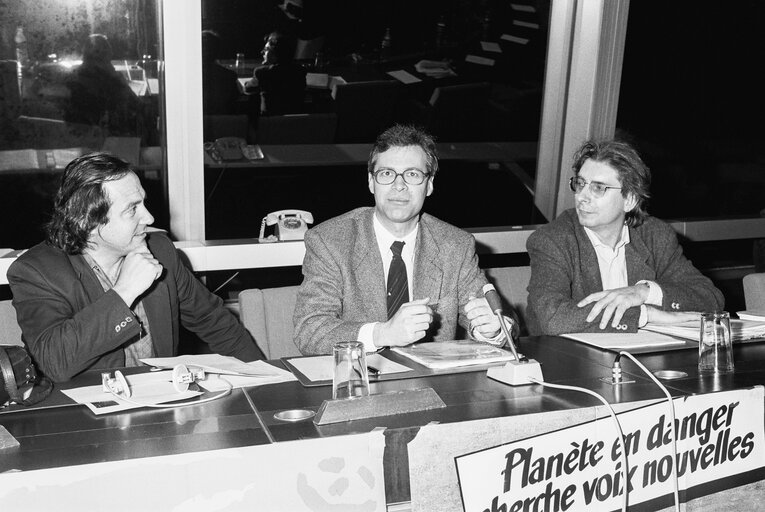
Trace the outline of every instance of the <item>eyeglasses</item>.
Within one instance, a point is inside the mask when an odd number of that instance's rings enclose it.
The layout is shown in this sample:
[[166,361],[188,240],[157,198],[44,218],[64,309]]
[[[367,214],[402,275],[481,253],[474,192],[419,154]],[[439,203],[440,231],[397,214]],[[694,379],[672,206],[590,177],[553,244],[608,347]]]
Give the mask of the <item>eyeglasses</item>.
[[569,181],[569,185],[572,192],[579,193],[583,190],[585,186],[589,185],[590,192],[594,197],[599,198],[603,197],[607,190],[612,189],[620,190],[622,187],[609,186],[603,183],[595,181],[589,182],[582,178],[577,176],[578,177],[571,177]]
[[393,184],[398,176],[402,176],[405,182],[410,185],[421,185],[430,174],[416,169],[410,169],[400,173],[396,173],[395,171],[388,169],[382,169],[373,173],[374,178],[377,183],[383,185]]

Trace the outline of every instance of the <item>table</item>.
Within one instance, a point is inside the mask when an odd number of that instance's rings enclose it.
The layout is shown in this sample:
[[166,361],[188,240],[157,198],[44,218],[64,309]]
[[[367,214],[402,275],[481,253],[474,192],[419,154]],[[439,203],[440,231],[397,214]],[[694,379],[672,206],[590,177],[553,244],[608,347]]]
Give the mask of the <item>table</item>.
[[[224,399],[201,405],[175,409],[143,409],[96,417],[83,406],[73,405],[57,390],[36,409],[17,409],[0,413],[0,422],[22,445],[0,457],[0,473],[11,469],[28,470],[238,447],[268,444],[271,436],[277,443],[369,432],[378,427],[387,428],[384,466],[387,503],[405,503],[411,499],[407,444],[425,426],[433,423],[456,424],[488,419],[591,407],[598,404],[597,399],[585,394],[534,386],[510,387],[487,378],[485,370],[443,374],[419,366],[419,377],[400,380],[387,380],[371,383],[372,394],[427,387],[434,388],[447,408],[328,425],[317,427],[310,421],[288,423],[274,419],[274,413],[287,409],[304,408],[315,411],[330,394],[330,387],[303,387],[297,381],[237,390]],[[533,337],[521,339],[519,351],[541,362],[546,381],[586,387],[601,394],[613,405],[664,397],[663,393],[626,358],[621,358],[624,371],[635,384],[615,386],[600,380],[611,376],[611,366],[616,354],[560,337]],[[765,384],[765,342],[735,345],[736,373],[724,376],[699,377],[696,370],[696,351],[687,349],[643,354],[637,356],[650,370],[675,369],[687,371],[688,377],[664,383],[674,397]],[[88,372],[64,386],[92,385],[100,381],[99,372]],[[753,483],[765,478],[765,472],[758,471],[748,477]],[[391,352],[389,358],[412,364]],[[697,493],[714,492],[719,489],[711,487]],[[267,433],[262,427],[257,414],[264,420]]]

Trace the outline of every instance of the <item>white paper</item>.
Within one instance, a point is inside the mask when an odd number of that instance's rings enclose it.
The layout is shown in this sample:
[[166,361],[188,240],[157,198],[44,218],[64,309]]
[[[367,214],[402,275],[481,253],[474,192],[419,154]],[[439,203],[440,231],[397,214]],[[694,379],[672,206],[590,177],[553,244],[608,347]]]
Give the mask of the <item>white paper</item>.
[[498,43],[485,41],[481,41],[481,46],[484,51],[498,53],[502,53],[502,52],[501,48]]
[[465,61],[476,64],[488,66],[492,66],[496,63],[493,59],[472,55],[466,55]]
[[421,82],[421,79],[404,70],[396,70],[387,72],[387,74],[395,78],[405,84],[409,84],[414,83]]
[[526,38],[520,37],[507,34],[503,34],[500,39],[511,42],[524,45],[528,43],[530,39]]
[[171,369],[180,364],[197,367],[202,369],[208,373],[212,373],[230,375],[239,375],[261,377],[271,377],[279,375],[276,368],[270,365],[261,366],[245,363],[240,360],[230,356],[225,356],[217,354],[201,354],[199,355],[186,355],[174,357],[160,358],[149,358],[141,359],[140,361],[150,366]]
[[325,73],[312,73],[308,72],[310,73],[306,73],[306,86],[316,88],[327,88],[329,84],[329,75]]
[[153,405],[192,398],[202,393],[198,391],[177,392],[172,382],[172,372],[168,371],[162,372],[152,372],[125,376],[131,391],[130,400],[137,403],[133,403],[121,400],[108,391],[104,391],[102,385],[90,386],[63,390],[61,391],[76,402],[87,406],[94,414],[98,415],[144,407],[144,404]]
[[516,11],[522,12],[526,12],[535,13],[536,11],[535,7],[531,6],[532,5],[515,4],[511,4],[511,8]]
[[[333,375],[334,363],[333,356],[327,355],[323,356],[303,357],[287,359],[288,361],[312,382],[327,380],[333,380]],[[367,366],[371,366],[379,370],[379,375],[407,372],[413,369],[388,359],[379,354],[366,354],[366,360]]]
[[[698,342],[700,331],[700,319],[674,324],[656,324],[648,323],[643,329],[671,335]],[[734,343],[754,339],[760,339],[765,337],[765,322],[759,321],[740,319],[730,319],[731,339]]]
[[636,333],[570,333],[561,335],[564,337],[583,342],[604,349],[629,349],[666,346],[685,345],[685,340],[679,339],[668,335],[642,330],[640,330]]
[[[264,361],[255,361],[247,364],[260,374],[273,373],[273,376],[262,376],[226,375],[225,380],[229,382],[233,388],[239,388],[293,381],[298,380],[291,372],[276,367]],[[209,378],[202,381],[197,381],[197,384],[206,390],[215,392],[224,390],[227,388],[226,384],[219,379],[213,378]]]

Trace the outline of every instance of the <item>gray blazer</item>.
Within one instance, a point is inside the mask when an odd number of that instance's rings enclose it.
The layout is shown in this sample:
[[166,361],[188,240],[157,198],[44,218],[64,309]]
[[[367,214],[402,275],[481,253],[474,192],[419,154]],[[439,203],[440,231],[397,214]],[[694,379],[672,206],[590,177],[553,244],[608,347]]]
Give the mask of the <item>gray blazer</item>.
[[[531,267],[527,313],[530,335],[552,335],[577,332],[625,332],[611,327],[610,323],[603,331],[599,329],[599,321],[585,322],[591,306],[577,307],[577,303],[587,296],[603,289],[595,249],[578,221],[575,210],[571,209],[562,213],[558,218],[536,230],[527,241]],[[625,248],[628,283],[632,285],[641,280],[652,280],[660,286],[663,293],[662,309],[678,311],[711,311],[724,309],[723,294],[685,258],[674,231],[669,225],[653,217],[648,217],[642,225],[636,228],[629,228],[630,242]],[[626,326],[627,332],[637,332],[640,308],[634,307],[625,312],[621,324]]]
[[[327,221],[309,230],[305,235],[306,253],[303,265],[304,280],[299,290],[294,316],[295,341],[303,354],[329,354],[333,342],[341,340],[356,340],[362,324],[387,321],[386,290],[383,265],[373,227],[373,207],[357,209]],[[467,330],[469,323],[462,308],[471,297],[482,296],[482,288],[487,282],[483,272],[479,269],[473,235],[428,215],[422,213],[416,243],[413,276],[413,299],[429,298],[438,303],[434,320],[424,340],[455,340],[458,322]]]

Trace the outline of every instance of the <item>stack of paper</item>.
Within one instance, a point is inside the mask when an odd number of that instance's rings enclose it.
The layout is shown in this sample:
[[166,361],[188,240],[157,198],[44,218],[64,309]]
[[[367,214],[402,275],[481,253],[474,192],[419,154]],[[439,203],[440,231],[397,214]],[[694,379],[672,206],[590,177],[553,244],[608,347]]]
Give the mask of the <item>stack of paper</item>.
[[[730,319],[731,335],[732,342],[736,342],[747,340],[765,338],[765,321],[760,321],[740,319]],[[700,320],[694,320],[676,324],[663,325],[648,323],[643,329],[679,337],[691,340],[698,341],[700,333]]]
[[418,343],[404,347],[393,347],[391,350],[430,368],[438,369],[455,368],[476,365],[484,365],[513,360],[514,356],[511,352],[483,343],[466,340]]
[[739,319],[756,321],[765,322],[765,311],[759,310],[747,310],[743,311],[738,311],[737,315]]
[[602,349],[615,350],[632,350],[644,348],[656,348],[672,346],[682,346],[686,344],[684,340],[663,334],[642,330],[635,333],[574,333],[562,334],[562,336],[568,338],[588,344]]

